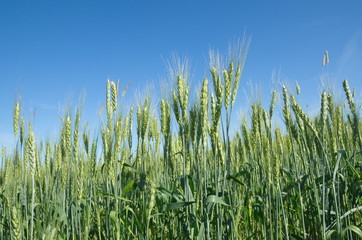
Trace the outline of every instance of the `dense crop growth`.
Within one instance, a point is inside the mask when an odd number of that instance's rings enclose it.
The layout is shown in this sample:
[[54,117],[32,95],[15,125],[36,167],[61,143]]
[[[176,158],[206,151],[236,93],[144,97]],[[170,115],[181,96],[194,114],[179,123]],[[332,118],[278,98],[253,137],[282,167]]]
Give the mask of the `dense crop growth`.
[[12,152],[3,149],[1,157],[3,164],[0,174],[0,239],[357,239],[362,237],[362,221],[361,124],[360,115],[347,81],[342,82],[347,103],[339,103],[334,100],[332,93],[323,90],[319,115],[312,118],[306,114],[288,88],[282,85],[280,103],[284,127],[277,127],[272,120],[275,116],[274,111],[278,96],[277,92],[272,93],[270,105],[265,110],[260,102],[252,103],[250,121],[241,120],[236,132],[231,132],[230,124],[248,44],[231,54],[224,66],[218,63],[216,54],[210,62],[210,76],[204,79],[196,100],[191,105],[187,76],[181,73],[175,76],[175,86],[169,99],[162,99],[154,110],[151,98],[145,98],[143,103],[125,112],[119,104],[119,85],[111,81],[107,81],[103,127],[94,133],[82,125],[80,107],[73,116],[69,110],[63,116],[58,140],[44,142],[37,140],[31,124],[26,124],[22,116],[20,103],[16,104],[14,110],[14,132],[18,143]]

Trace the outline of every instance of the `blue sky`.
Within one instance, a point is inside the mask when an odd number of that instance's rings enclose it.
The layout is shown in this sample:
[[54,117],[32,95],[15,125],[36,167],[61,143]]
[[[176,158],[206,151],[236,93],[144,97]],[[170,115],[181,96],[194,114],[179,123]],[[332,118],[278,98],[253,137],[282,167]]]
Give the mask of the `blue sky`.
[[[341,89],[343,78],[349,79],[351,87],[356,87],[359,98],[362,87],[362,1],[181,1],[29,1],[1,0],[0,8],[0,146],[10,146],[14,144],[12,125],[12,111],[16,100],[21,98],[26,119],[33,119],[35,132],[41,138],[56,137],[58,128],[61,123],[58,114],[62,114],[64,105],[70,101],[75,107],[82,92],[86,92],[84,106],[83,120],[96,125],[99,118],[97,114],[105,99],[105,84],[107,79],[120,80],[121,89],[132,82],[124,101],[126,105],[146,94],[158,94],[162,82],[167,81],[167,71],[165,62],[173,51],[189,59],[194,84],[198,85],[204,76],[209,77],[208,68],[208,50],[213,48],[225,53],[229,42],[236,38],[242,38],[244,31],[252,38],[241,82],[237,106],[235,115],[241,111],[247,112],[248,99],[244,93],[250,90],[247,83],[261,86],[264,101],[270,99],[269,94],[273,87],[280,89],[280,85],[272,82],[272,72],[280,73],[282,81],[293,83],[297,80],[302,90],[301,101],[304,106],[308,105],[311,110],[318,108],[322,69],[321,63],[324,52],[328,49],[330,58],[329,73],[332,82],[337,89]],[[35,108],[37,115],[32,118]]]

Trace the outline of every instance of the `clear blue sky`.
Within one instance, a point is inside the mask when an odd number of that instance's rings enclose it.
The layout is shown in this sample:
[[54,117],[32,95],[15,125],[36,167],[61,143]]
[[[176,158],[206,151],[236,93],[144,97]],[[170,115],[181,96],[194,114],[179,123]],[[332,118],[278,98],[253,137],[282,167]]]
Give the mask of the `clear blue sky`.
[[[58,114],[62,114],[63,107],[67,100],[73,99],[73,105],[77,104],[81,92],[85,89],[84,121],[98,119],[97,112],[103,103],[105,96],[105,83],[107,79],[120,80],[121,89],[131,81],[133,83],[125,96],[130,101],[136,98],[137,92],[144,93],[147,86],[155,85],[153,89],[157,89],[161,79],[165,79],[167,75],[164,60],[169,58],[171,52],[175,51],[190,60],[195,82],[200,82],[205,75],[209,77],[207,66],[208,52],[211,47],[225,52],[230,41],[243,35],[244,30],[252,39],[241,83],[238,101],[241,108],[247,100],[243,90],[248,91],[247,82],[262,85],[263,93],[268,94],[276,84],[272,84],[271,77],[273,71],[280,72],[283,80],[293,83],[297,79],[302,89],[301,102],[312,107],[319,107],[320,82],[319,78],[322,72],[321,61],[325,50],[329,50],[330,60],[329,70],[331,78],[335,80],[336,86],[341,89],[342,79],[347,78],[351,86],[357,88],[359,97],[362,89],[362,1],[356,1],[174,1],[65,1],[29,1],[1,0],[0,7],[0,146],[11,146],[14,142],[12,135],[12,112],[15,101],[21,96],[25,118],[29,120],[35,108],[37,113],[34,122],[36,134],[42,138],[46,136],[55,137],[60,121]],[[263,99],[270,100],[267,95]]]

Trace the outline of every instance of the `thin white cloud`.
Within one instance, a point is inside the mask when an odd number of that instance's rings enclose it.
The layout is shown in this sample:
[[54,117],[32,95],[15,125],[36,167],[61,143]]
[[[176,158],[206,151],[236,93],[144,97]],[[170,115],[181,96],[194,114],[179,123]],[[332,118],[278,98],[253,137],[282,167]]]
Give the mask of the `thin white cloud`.
[[49,104],[45,103],[42,103],[38,104],[38,106],[40,109],[47,110],[57,110],[57,107],[54,105]]
[[358,33],[356,34],[354,34],[352,38],[345,44],[343,51],[340,57],[338,58],[337,63],[337,78],[339,79],[342,75],[345,70],[346,72],[346,67],[352,62],[357,52],[358,48],[359,38],[360,34]]
[[300,24],[299,27],[304,28],[321,27],[323,27],[327,25],[332,25],[336,22],[338,21],[338,17],[337,19],[334,15],[333,17],[327,17],[321,18],[316,20],[306,21]]

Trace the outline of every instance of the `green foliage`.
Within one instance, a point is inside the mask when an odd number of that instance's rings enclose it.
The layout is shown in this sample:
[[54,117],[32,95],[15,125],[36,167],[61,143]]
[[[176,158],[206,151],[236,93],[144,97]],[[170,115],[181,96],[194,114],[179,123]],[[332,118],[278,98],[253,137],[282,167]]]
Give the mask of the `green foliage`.
[[[189,104],[189,88],[186,75],[175,76],[176,87],[171,99],[161,99],[159,120],[153,115],[151,99],[147,97],[142,105],[137,106],[136,126],[133,132],[133,107],[125,117],[119,112],[118,85],[108,80],[106,90],[106,122],[93,138],[91,132],[82,127],[80,107],[74,118],[66,113],[57,141],[44,143],[36,140],[30,124],[27,132],[18,102],[14,111],[14,133],[19,143],[12,153],[2,150],[3,166],[0,171],[0,239],[274,239],[359,239],[362,235],[362,193],[360,120],[358,110],[347,82],[343,83],[349,109],[345,105],[334,102],[331,93],[324,91],[321,97],[321,113],[314,118],[309,116],[286,87],[282,88],[283,102],[282,111],[285,125],[283,129],[274,126],[273,119],[277,98],[277,92],[272,92],[270,108],[265,110],[260,103],[251,105],[251,123],[243,120],[238,132],[231,134],[230,121],[244,58],[232,59],[226,66],[211,66],[212,89],[206,77],[203,82],[199,98],[194,105]],[[78,144],[80,136],[84,144]]]

